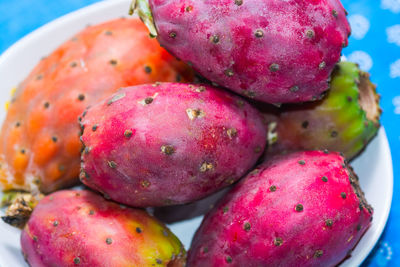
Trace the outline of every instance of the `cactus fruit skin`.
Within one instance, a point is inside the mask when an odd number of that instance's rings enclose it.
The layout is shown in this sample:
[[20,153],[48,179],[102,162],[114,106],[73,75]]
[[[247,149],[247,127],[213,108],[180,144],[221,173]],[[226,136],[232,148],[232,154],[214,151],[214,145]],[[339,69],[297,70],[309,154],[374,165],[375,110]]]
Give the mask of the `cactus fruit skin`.
[[262,164],[253,172],[239,182],[205,218],[194,238],[188,257],[188,266],[335,266],[348,256],[370,224],[372,217],[372,208],[368,205],[358,184],[358,178],[340,155],[336,152],[304,151],[290,154],[285,156],[279,155]]
[[292,105],[283,105],[279,110],[275,108],[275,112],[270,109],[263,112],[271,132],[275,139],[270,139],[267,154],[273,154],[296,150],[318,150],[325,149],[342,152],[347,159],[352,159],[361,152],[377,133],[380,126],[380,121],[381,110],[379,106],[379,96],[376,92],[376,86],[370,82],[368,73],[362,72],[354,62],[340,62],[336,67],[332,75],[330,86],[330,90],[325,98],[317,102]]
[[18,189],[32,191],[38,186],[41,192],[47,193],[77,183],[79,174],[81,145],[79,139],[80,131],[78,117],[86,107],[113,93],[120,87],[159,81],[173,81],[177,79],[192,81],[192,74],[189,67],[178,61],[159,45],[156,40],[149,38],[147,28],[137,19],[118,19],[97,25],[90,26],[62,45],[39,63],[30,74],[19,86],[10,102],[6,119],[3,125],[0,140],[1,167],[0,174],[0,187],[4,190]]
[[64,190],[53,193],[41,200],[34,210],[21,235],[21,245],[23,253],[30,266],[38,267],[45,266],[97,266],[101,267],[118,266],[184,266],[186,254],[182,245],[176,236],[165,226],[153,217],[142,210],[122,207],[116,203],[105,200],[102,196],[87,190]]
[[137,207],[162,206],[187,203],[204,197],[224,187],[228,186],[243,176],[254,166],[264,150],[266,141],[266,133],[260,113],[240,97],[207,85],[197,85],[178,83],[156,83],[125,88],[109,98],[88,109],[81,122],[84,129],[81,139],[85,146],[82,156],[82,170],[80,176],[83,183],[101,192],[107,197],[124,204]]
[[[339,0],[262,0],[213,0],[207,1],[179,0],[135,0],[137,11],[144,21],[154,21],[157,32],[152,31],[167,50],[185,62],[190,62],[199,73],[211,81],[245,96],[269,103],[303,102],[318,99],[322,93],[328,89],[328,80],[333,67],[339,60],[342,47],[347,46],[350,27],[346,18],[346,12]],[[142,9],[149,5],[151,12]],[[150,30],[155,28],[151,25]]]

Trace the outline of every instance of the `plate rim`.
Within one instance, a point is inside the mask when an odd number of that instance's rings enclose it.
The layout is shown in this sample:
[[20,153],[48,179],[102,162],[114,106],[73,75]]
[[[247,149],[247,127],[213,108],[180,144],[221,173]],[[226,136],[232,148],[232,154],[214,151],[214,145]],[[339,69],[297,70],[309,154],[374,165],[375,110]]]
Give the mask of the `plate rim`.
[[28,33],[19,39],[0,54],[0,65],[15,53],[15,51],[20,50],[25,43],[33,40],[39,38],[47,32],[55,28],[59,27],[59,25],[67,22],[77,16],[82,16],[89,13],[96,13],[100,9],[111,7],[125,3],[129,4],[131,0],[103,0],[91,4],[70,12],[54,19],[48,22]]
[[[378,134],[382,136],[382,138],[377,140],[384,143],[382,144],[383,154],[387,155],[388,162],[387,164],[389,168],[387,171],[390,176],[387,180],[389,184],[389,196],[385,200],[384,210],[383,215],[378,222],[375,220],[372,221],[379,224],[378,231],[375,231],[372,238],[372,242],[368,243],[364,252],[357,255],[350,255],[353,259],[356,266],[360,266],[369,256],[373,251],[374,247],[378,245],[379,240],[386,228],[388,222],[393,200],[394,179],[393,168],[393,161],[388,136],[387,138],[386,130],[382,124],[377,134],[374,139],[378,139]],[[347,260],[338,266],[341,267],[344,263],[345,265]],[[361,241],[365,234],[360,238],[360,242]],[[356,247],[359,245],[357,243]],[[364,153],[364,151],[361,152]]]

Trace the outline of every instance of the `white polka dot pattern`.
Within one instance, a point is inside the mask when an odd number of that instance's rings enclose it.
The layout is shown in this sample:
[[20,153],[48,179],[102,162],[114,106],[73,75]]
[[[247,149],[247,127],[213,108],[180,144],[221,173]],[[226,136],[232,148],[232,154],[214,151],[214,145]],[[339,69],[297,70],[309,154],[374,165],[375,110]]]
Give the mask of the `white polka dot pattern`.
[[398,59],[398,60],[391,64],[390,67],[390,76],[391,78],[395,78],[400,77],[400,59]]
[[386,31],[387,35],[387,39],[389,43],[395,43],[396,45],[400,46],[400,24],[398,24],[387,28]]
[[364,38],[364,37],[367,33],[370,27],[370,23],[368,19],[363,16],[359,14],[355,14],[350,16],[349,15],[348,19],[351,26],[352,32],[352,37],[359,40]]
[[393,12],[394,13],[400,13],[400,0],[381,0],[381,8],[383,9],[387,9]]
[[368,71],[372,68],[373,64],[373,62],[371,56],[367,53],[363,51],[354,51],[348,56],[348,60],[359,64],[360,68],[364,71]]

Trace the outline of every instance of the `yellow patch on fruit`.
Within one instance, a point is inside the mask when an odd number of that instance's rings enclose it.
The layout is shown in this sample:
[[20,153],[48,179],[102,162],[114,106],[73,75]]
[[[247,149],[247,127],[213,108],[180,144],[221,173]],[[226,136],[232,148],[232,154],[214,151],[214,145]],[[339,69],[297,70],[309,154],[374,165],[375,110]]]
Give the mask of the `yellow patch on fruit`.
[[[17,89],[18,88],[14,87],[10,90],[10,94],[12,98],[15,94]],[[10,103],[10,101],[6,101],[5,106],[5,110],[7,111],[9,107]]]
[[138,242],[136,243],[137,249],[141,256],[144,262],[142,262],[143,266],[151,266],[157,263],[157,261],[162,262],[163,266],[167,263],[172,260],[172,256],[181,255],[185,253],[181,244],[178,238],[171,232],[167,228],[163,227],[161,223],[156,220],[147,220],[140,222],[134,221],[127,224],[127,228],[137,236]]

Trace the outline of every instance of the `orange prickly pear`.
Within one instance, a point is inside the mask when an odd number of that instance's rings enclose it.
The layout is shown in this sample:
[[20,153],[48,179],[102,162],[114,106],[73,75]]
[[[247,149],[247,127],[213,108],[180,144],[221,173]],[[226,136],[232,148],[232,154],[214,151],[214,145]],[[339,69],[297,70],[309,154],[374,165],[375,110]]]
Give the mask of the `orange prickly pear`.
[[81,144],[79,140],[80,131],[78,117],[86,107],[112,94],[121,87],[159,81],[192,81],[193,75],[188,66],[178,61],[159,46],[156,40],[150,38],[144,25],[137,19],[117,19],[101,24],[88,27],[62,45],[39,63],[18,87],[10,102],[7,116],[2,128],[0,140],[0,186],[3,190],[18,189],[31,191],[38,187],[42,192],[47,193],[74,184],[78,182]]

